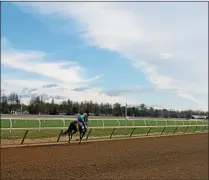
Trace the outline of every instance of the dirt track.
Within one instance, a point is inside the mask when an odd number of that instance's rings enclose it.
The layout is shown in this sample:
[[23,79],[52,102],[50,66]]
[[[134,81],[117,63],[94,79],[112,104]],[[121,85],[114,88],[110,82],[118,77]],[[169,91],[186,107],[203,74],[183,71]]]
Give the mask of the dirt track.
[[80,145],[75,144],[43,147],[13,148],[5,149],[1,149],[1,179],[74,179],[155,179],[173,179],[171,180],[180,179],[208,179],[208,134],[200,134],[198,135],[192,135],[138,139],[87,143]]

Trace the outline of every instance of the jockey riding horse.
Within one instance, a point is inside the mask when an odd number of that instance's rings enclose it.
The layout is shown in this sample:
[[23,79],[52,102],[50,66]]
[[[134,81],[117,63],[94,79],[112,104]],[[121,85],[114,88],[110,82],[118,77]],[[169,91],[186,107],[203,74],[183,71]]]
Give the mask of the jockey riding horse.
[[72,135],[76,133],[77,132],[79,132],[80,136],[80,140],[79,145],[81,142],[81,141],[85,134],[87,130],[88,115],[85,113],[81,114],[80,114],[77,119],[77,120],[74,121],[70,123],[69,127],[68,128],[65,132],[62,133],[62,135],[64,135],[68,134],[69,136],[69,142],[68,140],[69,144],[72,138]]

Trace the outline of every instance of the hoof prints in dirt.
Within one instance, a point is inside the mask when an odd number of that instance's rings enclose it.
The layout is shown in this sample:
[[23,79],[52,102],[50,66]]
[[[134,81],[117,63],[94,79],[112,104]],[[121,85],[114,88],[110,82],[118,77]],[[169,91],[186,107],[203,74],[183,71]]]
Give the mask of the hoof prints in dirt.
[[116,141],[96,142],[89,143],[84,146],[71,146],[70,148],[66,146],[37,147],[1,149],[1,179],[80,179],[78,180],[87,179],[155,179],[164,180],[183,179],[208,179],[208,134],[198,134],[196,135],[191,135],[179,136],[156,138],[136,139]]

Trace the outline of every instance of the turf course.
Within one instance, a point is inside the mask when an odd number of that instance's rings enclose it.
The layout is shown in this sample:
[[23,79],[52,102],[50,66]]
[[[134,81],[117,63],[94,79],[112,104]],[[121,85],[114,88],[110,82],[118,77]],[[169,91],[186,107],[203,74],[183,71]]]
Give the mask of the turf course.
[[[200,121],[192,120],[183,120],[152,118],[139,119],[131,120],[109,120],[108,118],[103,120],[99,117],[98,120],[94,119],[89,119],[88,127],[117,126],[152,126],[163,125],[161,126],[170,125],[206,125],[209,123],[204,120]],[[30,119],[21,120],[17,118],[12,119],[12,128],[24,128],[47,127],[68,127],[69,123],[70,123],[72,118],[67,119],[63,122],[62,118],[54,120],[51,119],[55,117],[40,120],[40,124],[37,118],[36,120]],[[33,130],[28,132],[27,138],[40,138],[55,137],[59,134],[60,130]],[[1,130],[1,139],[17,139],[22,138],[25,131],[20,130],[16,131],[12,130],[10,133],[10,130]],[[106,136],[110,135],[113,129],[94,129],[90,135],[96,137]],[[133,129],[120,128],[122,129],[116,129],[113,136],[116,135],[125,135],[123,136],[130,135]],[[135,129],[133,136],[138,135],[147,134],[150,128],[145,128],[141,129]],[[1,128],[10,128],[10,120],[1,118]],[[196,132],[202,131],[203,127],[188,127],[187,132],[193,132],[196,128]],[[164,128],[153,128],[149,133],[151,134],[156,133],[161,133]],[[173,133],[175,128],[173,127],[171,128],[166,128],[163,133]],[[186,128],[184,127],[179,127],[176,131],[176,133],[183,133]],[[208,130],[207,126],[204,130]]]

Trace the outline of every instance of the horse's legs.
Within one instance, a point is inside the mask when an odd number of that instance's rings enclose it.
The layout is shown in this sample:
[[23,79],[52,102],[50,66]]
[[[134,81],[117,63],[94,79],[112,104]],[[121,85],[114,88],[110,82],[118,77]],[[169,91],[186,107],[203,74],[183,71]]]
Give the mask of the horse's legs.
[[82,134],[81,140],[82,138],[83,140],[83,136],[84,137],[87,130],[85,130]]
[[70,143],[72,139],[72,135],[75,133],[74,130],[69,131],[69,135],[68,133],[69,137],[69,141],[68,142]]
[[81,130],[80,133],[80,140],[79,144],[81,144],[81,142],[87,130],[85,128],[85,131],[81,133]]
[[68,128],[66,131],[62,132],[62,135],[66,135],[68,133],[69,135],[71,127],[70,124]]
[[71,135],[71,139],[72,139],[72,135],[76,133],[77,131],[75,129]]
[[71,138],[72,140],[72,135],[75,133],[71,133]]
[[78,131],[74,130],[70,133],[69,134],[69,142],[68,140],[69,144],[72,139],[73,134],[74,134]]
[[70,143],[72,138],[72,132],[71,132],[67,135],[69,135],[69,139],[68,143]]
[[79,131],[80,137],[79,145],[80,144],[81,144],[82,137],[82,133],[80,132]]

